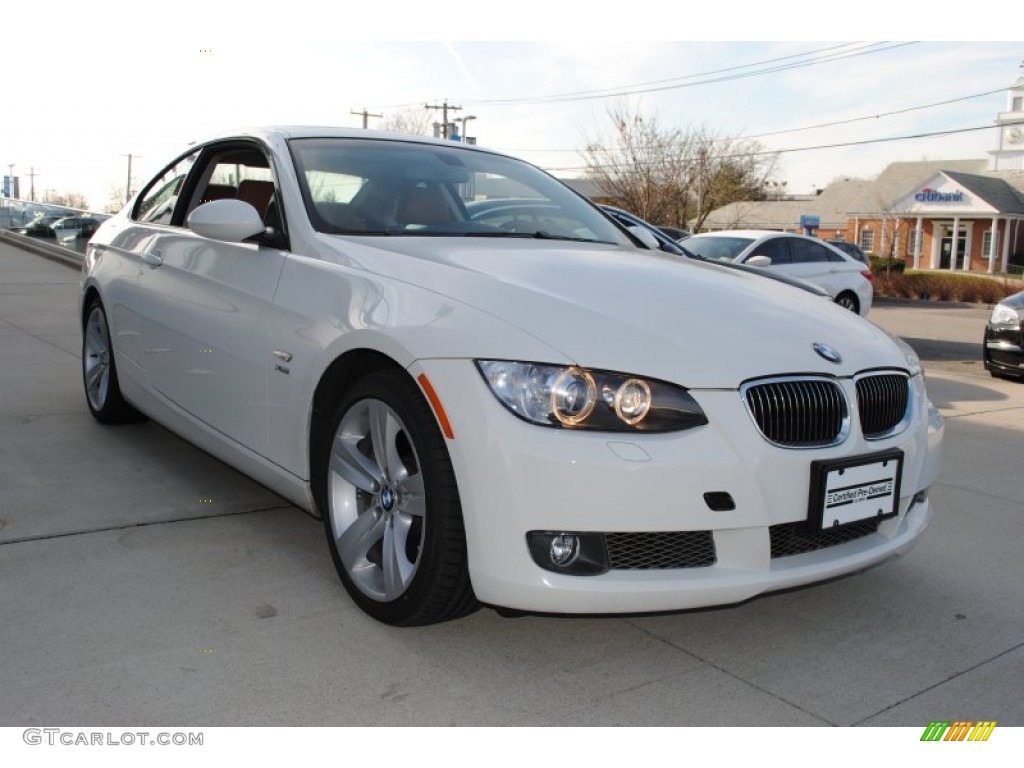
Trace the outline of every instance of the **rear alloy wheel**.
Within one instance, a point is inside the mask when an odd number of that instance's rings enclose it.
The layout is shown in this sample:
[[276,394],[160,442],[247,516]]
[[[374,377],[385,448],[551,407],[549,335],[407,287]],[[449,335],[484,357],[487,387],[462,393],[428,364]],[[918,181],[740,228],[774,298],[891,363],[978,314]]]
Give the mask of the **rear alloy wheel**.
[[88,407],[96,420],[106,424],[130,423],[145,419],[140,413],[123,399],[120,390],[109,329],[105,312],[99,300],[94,298],[88,307],[83,333],[82,361],[83,369],[83,380]]
[[384,623],[407,626],[435,623],[465,615],[478,607],[469,580],[463,523],[455,479],[445,443],[433,415],[415,384],[402,371],[373,373],[357,383],[336,409],[322,493],[327,506],[324,515],[329,546],[337,571],[349,594],[365,612]]
[[847,291],[840,294],[835,298],[835,302],[840,306],[853,312],[859,314],[859,310],[860,306],[859,301],[853,293]]

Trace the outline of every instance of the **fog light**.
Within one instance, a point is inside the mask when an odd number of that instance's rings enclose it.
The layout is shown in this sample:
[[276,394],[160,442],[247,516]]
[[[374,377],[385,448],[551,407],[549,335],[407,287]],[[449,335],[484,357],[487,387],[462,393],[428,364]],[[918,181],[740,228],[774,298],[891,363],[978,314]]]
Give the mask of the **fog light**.
[[552,564],[560,567],[567,565],[577,556],[579,549],[579,540],[577,536],[570,534],[560,534],[552,538],[550,548],[550,556]]
[[609,570],[608,558],[604,534],[555,531],[532,531],[527,533],[527,543],[530,554],[535,564],[546,570],[569,575],[596,575],[604,573]]

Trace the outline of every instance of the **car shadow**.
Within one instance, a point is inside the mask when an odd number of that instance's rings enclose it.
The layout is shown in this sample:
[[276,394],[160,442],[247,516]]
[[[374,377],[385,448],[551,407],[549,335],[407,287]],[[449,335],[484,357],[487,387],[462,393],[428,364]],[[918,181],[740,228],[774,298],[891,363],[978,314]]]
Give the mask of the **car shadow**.
[[910,345],[923,361],[955,361],[959,360],[978,361],[982,360],[982,347],[981,343],[951,341],[906,337],[902,339]]

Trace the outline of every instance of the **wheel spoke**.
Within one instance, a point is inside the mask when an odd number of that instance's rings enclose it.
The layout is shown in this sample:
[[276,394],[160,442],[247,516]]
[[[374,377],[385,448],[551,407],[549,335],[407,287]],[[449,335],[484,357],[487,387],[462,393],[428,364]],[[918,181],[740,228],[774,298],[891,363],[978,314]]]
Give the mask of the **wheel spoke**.
[[373,442],[375,458],[383,470],[385,478],[390,482],[399,483],[408,475],[408,470],[398,452],[397,439],[403,428],[393,413],[384,403],[374,402],[370,409],[370,429]]
[[425,492],[421,473],[413,475],[407,475],[399,485],[399,509],[405,514],[417,517],[423,517],[426,511]]
[[101,387],[103,376],[106,371],[106,366],[98,362],[86,371],[86,385],[88,392],[94,395],[98,393]]
[[406,543],[409,527],[408,522],[396,515],[391,518],[384,535],[383,558],[382,566],[384,585],[385,599],[389,600],[394,599],[403,593],[413,572],[414,564],[409,562],[406,556]]
[[353,573],[366,564],[368,551],[384,536],[387,520],[385,516],[378,517],[372,509],[361,514],[337,539],[337,545],[338,553],[349,572]]
[[104,335],[100,327],[100,323],[96,321],[88,323],[87,330],[87,341],[90,354],[97,354],[104,350],[106,346]]
[[377,493],[380,489],[383,478],[381,470],[374,461],[364,455],[358,447],[359,438],[345,435],[340,429],[334,441],[330,464],[330,470],[338,474],[358,489],[371,493]]

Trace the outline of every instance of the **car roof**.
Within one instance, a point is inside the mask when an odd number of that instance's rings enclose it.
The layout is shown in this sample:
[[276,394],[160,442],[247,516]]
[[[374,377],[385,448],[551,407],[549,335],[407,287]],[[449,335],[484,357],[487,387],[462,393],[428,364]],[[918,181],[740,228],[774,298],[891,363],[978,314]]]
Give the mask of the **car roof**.
[[[692,237],[707,237],[712,236],[735,237],[742,237],[752,239],[756,239],[768,236],[782,236],[802,238],[807,238],[807,235],[773,230],[741,229],[735,230],[725,230],[702,233],[694,235]],[[817,240],[819,238],[811,238]]]
[[492,154],[504,154],[474,145],[426,136],[368,129],[334,126],[296,125],[271,125],[242,127],[205,137],[197,141],[191,142],[193,146],[226,139],[250,137],[266,140],[277,139],[286,140],[312,138],[356,138],[411,142],[437,146],[453,147]]

